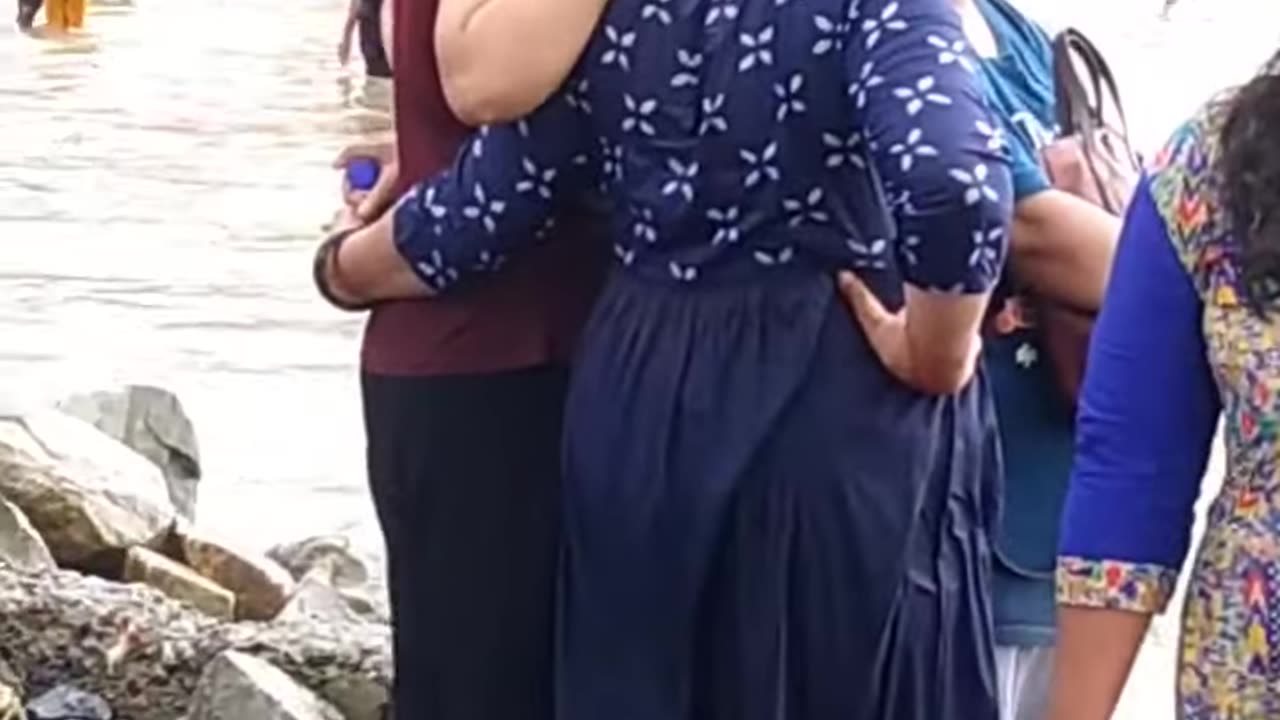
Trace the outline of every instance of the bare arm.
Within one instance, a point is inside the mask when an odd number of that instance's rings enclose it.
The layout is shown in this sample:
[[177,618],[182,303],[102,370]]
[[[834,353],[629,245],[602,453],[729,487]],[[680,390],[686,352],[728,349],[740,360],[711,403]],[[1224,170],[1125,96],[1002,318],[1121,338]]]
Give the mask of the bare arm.
[[441,0],[435,33],[436,51],[447,101],[457,117],[472,125],[498,123],[522,117],[540,106],[564,81],[584,49],[605,6],[607,0]]
[[1109,720],[1119,700],[1151,619],[1150,614],[1118,610],[1066,606],[1059,609],[1057,620],[1060,639],[1056,648],[1053,692],[1048,720]]
[[1016,275],[1045,297],[1082,311],[1097,312],[1100,308],[1122,224],[1121,219],[1081,199],[1061,191],[1051,189],[1023,199],[1015,207],[1010,259]]

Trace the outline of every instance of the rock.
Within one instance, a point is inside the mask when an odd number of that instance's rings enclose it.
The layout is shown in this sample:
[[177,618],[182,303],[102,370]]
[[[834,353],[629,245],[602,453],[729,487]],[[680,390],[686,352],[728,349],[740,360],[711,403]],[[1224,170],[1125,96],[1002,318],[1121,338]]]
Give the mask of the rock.
[[93,425],[106,434],[134,450],[160,468],[167,483],[168,495],[179,514],[189,520],[194,520],[201,469],[199,449],[194,427],[178,398],[167,390],[150,386],[130,385],[118,390],[97,392],[69,397],[58,405],[60,409]]
[[134,547],[129,550],[126,556],[123,577],[124,581],[146,584],[177,600],[187,603],[210,616],[229,620],[235,618],[236,598],[232,592],[192,570],[158,553],[143,547]]
[[234,651],[229,651],[218,656],[206,667],[192,701],[188,716],[190,720],[344,720],[339,712],[311,691],[301,686],[279,669],[260,659]]
[[82,421],[51,409],[18,416],[0,416],[0,494],[20,508],[43,538],[57,563],[78,568],[101,553],[147,543],[168,529],[175,515],[161,473],[143,458]]
[[30,720],[112,720],[113,716],[112,710],[105,700],[98,696],[66,685],[60,685],[47,692],[29,704],[27,710]]
[[287,622],[306,620],[337,622],[363,622],[363,618],[353,608],[341,592],[330,585],[327,575],[321,567],[298,582],[297,588],[276,619]]
[[308,576],[335,588],[357,615],[370,621],[384,623],[388,621],[389,613],[383,590],[370,584],[370,574],[365,563],[353,550],[349,539],[339,535],[315,537],[279,545],[268,551],[267,555],[288,569],[300,581]]
[[6,683],[0,682],[0,720],[24,720],[24,711],[20,694],[16,688]]
[[0,559],[19,568],[34,570],[53,567],[55,563],[53,557],[45,543],[23,512],[15,505],[0,497]]
[[41,691],[72,678],[78,687],[101,695],[122,719],[134,720],[172,720],[185,714],[205,666],[226,650],[236,650],[269,662],[344,712],[348,720],[378,720],[391,682],[389,628],[371,623],[226,623],[207,616],[140,584],[125,585],[64,571],[27,572],[0,565],[0,645],[30,690]]
[[297,579],[301,579],[321,567],[325,567],[329,578],[327,582],[337,588],[349,588],[363,585],[369,581],[369,573],[365,564],[353,551],[349,539],[339,534],[314,537],[279,545],[268,551],[267,555],[284,567]]
[[233,592],[237,599],[238,618],[263,621],[275,618],[295,590],[295,582],[287,570],[268,558],[235,548],[229,543],[203,536],[198,531],[178,525],[174,532],[186,563],[197,572]]

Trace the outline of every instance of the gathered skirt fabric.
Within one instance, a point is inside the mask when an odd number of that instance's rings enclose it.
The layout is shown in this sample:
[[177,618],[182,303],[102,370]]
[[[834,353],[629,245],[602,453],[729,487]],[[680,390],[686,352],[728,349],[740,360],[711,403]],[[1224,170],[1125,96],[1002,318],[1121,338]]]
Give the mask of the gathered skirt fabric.
[[886,374],[824,273],[797,270],[737,284],[691,289],[620,274],[611,279],[587,332],[568,396],[564,450],[564,548],[561,567],[557,648],[557,720],[997,720],[996,683],[988,587],[1000,473],[993,407],[982,376],[955,397],[927,397],[910,391]]

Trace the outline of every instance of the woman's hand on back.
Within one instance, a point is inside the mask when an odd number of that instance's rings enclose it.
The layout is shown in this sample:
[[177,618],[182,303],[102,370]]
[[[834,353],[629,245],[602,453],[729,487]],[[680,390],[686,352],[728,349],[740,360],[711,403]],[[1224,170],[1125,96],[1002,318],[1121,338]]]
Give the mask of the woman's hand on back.
[[[916,301],[895,312],[890,312],[863,281],[853,272],[842,272],[839,277],[840,293],[862,328],[871,347],[887,370],[903,383],[923,393],[942,395],[958,392],[973,378],[982,341],[976,332],[969,334],[971,341],[961,356],[940,358],[938,352],[947,353],[946,343],[930,343],[927,337],[929,321],[919,319],[930,314],[936,321],[947,322],[948,313],[939,307],[934,307],[914,316],[914,322],[908,323],[908,309],[928,300],[922,297],[928,293],[908,286],[906,291]],[[967,296],[973,303],[985,303],[985,295]],[[941,303],[954,303],[957,296],[940,295]]]

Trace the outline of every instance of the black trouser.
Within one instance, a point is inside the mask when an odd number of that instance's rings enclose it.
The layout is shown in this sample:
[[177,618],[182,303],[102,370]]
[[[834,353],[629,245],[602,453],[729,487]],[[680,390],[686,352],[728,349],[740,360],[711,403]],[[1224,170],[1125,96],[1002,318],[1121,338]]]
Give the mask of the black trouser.
[[361,17],[358,22],[358,31],[361,52],[365,62],[366,71],[369,76],[383,78],[391,78],[393,74],[387,55],[383,36],[380,16],[376,15],[372,17]]
[[566,371],[542,368],[506,373],[456,377],[406,378],[366,375],[362,377],[371,490],[386,542],[395,657],[394,713],[396,720],[549,720],[552,715],[552,652],[555,577],[559,538],[559,454]]

